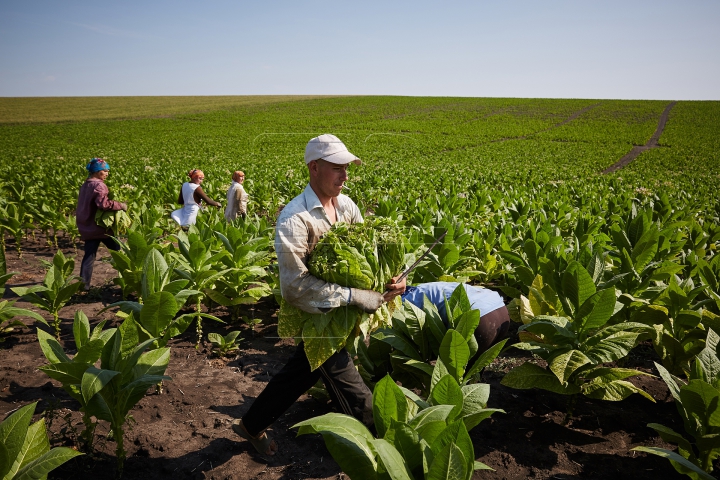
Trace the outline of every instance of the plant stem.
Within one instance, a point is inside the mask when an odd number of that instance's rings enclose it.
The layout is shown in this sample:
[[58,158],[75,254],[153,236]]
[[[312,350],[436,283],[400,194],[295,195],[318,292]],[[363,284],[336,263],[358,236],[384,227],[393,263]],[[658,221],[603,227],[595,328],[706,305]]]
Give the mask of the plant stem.
[[566,414],[562,423],[563,426],[566,426],[570,422],[577,399],[577,394],[572,394],[569,399],[568,402]]
[[196,305],[196,311],[198,314],[196,320],[196,325],[197,339],[195,349],[199,349],[202,338],[203,331],[202,330],[202,322],[201,318],[199,314],[201,311],[201,299],[199,295]]
[[54,316],[53,324],[55,331],[55,335],[57,340],[60,340],[60,320],[58,312],[53,312],[53,318]]
[[117,477],[119,480],[122,476],[124,462],[126,454],[124,447],[123,431],[122,422],[118,425],[112,425],[113,438],[115,439],[117,445],[116,449],[117,467]]
[[85,426],[84,430],[80,436],[85,443],[84,450],[88,453],[92,452],[94,440],[94,433],[97,423],[93,422],[90,415],[84,412],[82,419]]

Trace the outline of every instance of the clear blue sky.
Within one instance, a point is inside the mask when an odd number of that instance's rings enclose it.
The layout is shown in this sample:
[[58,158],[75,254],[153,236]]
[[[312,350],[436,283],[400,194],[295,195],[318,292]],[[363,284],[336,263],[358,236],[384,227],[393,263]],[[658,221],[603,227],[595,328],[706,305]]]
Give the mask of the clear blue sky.
[[355,94],[441,96],[720,100],[720,0],[661,0],[527,0],[447,2],[405,1],[210,1],[2,0],[0,7],[0,96],[196,95],[311,94]]

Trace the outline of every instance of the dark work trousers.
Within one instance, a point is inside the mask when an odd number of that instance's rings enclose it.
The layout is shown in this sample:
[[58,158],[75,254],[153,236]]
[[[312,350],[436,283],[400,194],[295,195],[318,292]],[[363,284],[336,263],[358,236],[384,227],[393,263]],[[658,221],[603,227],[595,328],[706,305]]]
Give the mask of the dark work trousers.
[[274,376],[253,403],[241,420],[250,435],[256,436],[278,419],[300,396],[317,383],[318,379],[322,379],[334,405],[343,413],[355,417],[369,428],[373,427],[372,402],[372,393],[363,381],[348,352],[344,349],[335,353],[316,370],[312,372],[304,350],[304,343],[299,343],[294,354],[284,367]]
[[504,306],[485,315],[481,316],[479,324],[475,331],[475,335],[478,345],[478,352],[475,358],[473,358],[469,364],[471,366],[479,355],[486,351],[493,345],[506,337],[510,323],[509,313],[506,306]]
[[105,237],[107,238],[86,240],[84,244],[84,255],[81,263],[80,276],[85,286],[85,290],[89,290],[97,251],[101,242],[109,249],[117,251],[120,250],[120,246],[117,241],[110,237]]

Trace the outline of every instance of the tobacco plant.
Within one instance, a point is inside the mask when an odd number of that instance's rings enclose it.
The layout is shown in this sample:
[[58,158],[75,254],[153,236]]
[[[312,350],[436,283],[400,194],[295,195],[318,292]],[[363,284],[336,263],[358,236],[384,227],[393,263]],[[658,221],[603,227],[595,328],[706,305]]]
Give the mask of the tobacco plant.
[[[613,325],[606,325],[613,314],[623,306],[617,302],[614,287],[597,290],[592,278],[586,269],[574,260],[562,274],[559,293],[543,283],[543,276],[537,276],[531,289],[535,304],[526,299],[522,303],[522,320],[526,323],[519,328],[520,342],[512,346],[531,352],[548,362],[546,368],[527,362],[511,370],[500,382],[504,385],[520,389],[539,388],[570,396],[565,423],[571,418],[576,396],[582,394],[591,398],[620,401],[635,392],[655,402],[651,396],[625,379],[634,376],[647,374],[638,370],[604,366],[626,356],[647,333],[649,329],[646,325],[636,322],[625,322]],[[535,314],[533,307],[538,309],[545,314]]]
[[632,449],[668,458],[675,470],[696,480],[710,480],[716,477],[711,475],[714,461],[720,456],[720,360],[718,356],[718,345],[720,337],[711,329],[707,336],[705,347],[694,359],[687,383],[674,376],[660,364],[655,364],[660,374],[673,396],[678,411],[683,421],[686,436],[660,424],[652,423],[647,425],[656,431],[664,441],[677,445],[678,452],[660,448],[640,446]]
[[119,276],[114,279],[114,283],[120,286],[122,290],[122,295],[125,299],[129,293],[134,293],[139,294],[141,290],[142,273],[146,257],[148,253],[153,247],[153,243],[149,244],[143,235],[136,231],[129,231],[127,239],[127,243],[123,242],[119,242],[121,247],[120,251],[110,251],[113,266],[117,271]]
[[[148,388],[171,378],[164,375],[171,351],[168,347],[145,351],[158,338],[151,338],[139,343],[138,328],[131,314],[123,322],[119,328],[88,335],[88,326],[84,321],[77,322],[77,334],[82,344],[74,358],[70,359],[56,341],[39,330],[38,334],[43,352],[52,364],[40,368],[53,378],[63,383],[63,388],[81,403],[81,408],[86,416],[109,422],[112,436],[117,445],[116,450],[118,476],[122,475],[123,465],[126,455],[124,447],[124,425],[128,420],[130,411],[146,394]],[[94,366],[99,358],[101,367]]]
[[677,276],[673,275],[668,285],[655,296],[650,303],[634,302],[630,303],[629,308],[633,312],[630,319],[635,322],[643,323],[651,327],[651,339],[655,350],[662,362],[663,366],[675,375],[689,376],[690,362],[705,346],[705,339],[707,332],[704,325],[711,313],[704,315],[693,300],[707,287],[703,286],[695,287],[691,278],[679,282]]
[[170,339],[185,332],[194,319],[201,317],[221,322],[217,317],[202,312],[185,314],[177,316],[188,298],[200,292],[182,288],[189,283],[186,279],[169,280],[173,271],[158,250],[153,248],[147,253],[140,281],[142,303],[129,301],[121,301],[112,304],[105,308],[120,307],[124,315],[133,314],[136,322],[141,340],[156,339],[153,345],[159,347],[164,347]]
[[65,257],[59,249],[50,264],[46,262],[49,267],[42,284],[29,287],[15,287],[10,289],[15,293],[30,303],[51,313],[53,317],[53,322],[56,338],[60,338],[60,324],[59,311],[84,284],[79,277],[72,275],[74,267],[74,260]]
[[229,254],[224,249],[214,254],[207,248],[200,235],[191,232],[189,236],[182,232],[177,235],[180,254],[173,253],[174,258],[178,259],[179,265],[174,270],[179,276],[190,282],[190,287],[199,292],[193,296],[196,302],[195,306],[196,330],[197,334],[196,347],[198,349],[202,338],[202,322],[201,305],[209,290],[213,288],[216,281],[228,273],[232,269],[218,267],[223,266],[219,260]]
[[26,480],[46,478],[48,473],[73,458],[83,454],[70,448],[64,447],[51,448],[47,436],[44,418],[33,424],[30,423],[37,404],[36,402],[18,409],[8,416],[0,425],[0,478],[7,480]]
[[83,416],[84,429],[79,436],[84,441],[86,451],[92,451],[96,423],[92,418],[93,414],[88,410],[88,404],[79,387],[84,373],[99,360],[104,347],[113,336],[116,330],[115,328],[103,330],[107,321],[102,321],[91,330],[87,316],[81,311],[77,311],[74,318],[73,327],[73,333],[76,351],[75,355],[71,358],[66,354],[63,348],[57,340],[41,329],[37,330],[38,340],[43,354],[50,363],[38,368],[52,378],[62,383],[62,388],[76,400],[80,403]]
[[[426,394],[430,388],[432,369],[431,362],[443,355],[443,342],[449,329],[454,329],[464,338],[468,354],[466,361],[474,359],[478,352],[478,346],[474,334],[480,320],[480,310],[472,309],[464,287],[461,283],[445,301],[445,308],[448,324],[446,328],[436,306],[425,297],[422,310],[406,300],[402,305],[402,309],[396,309],[392,318],[392,328],[382,328],[371,335],[367,346],[361,341],[357,341],[352,345],[358,356],[358,368],[368,384],[372,385],[374,379],[380,378],[388,373],[396,380],[409,388],[417,388]],[[486,364],[472,368],[468,379],[479,372]],[[488,351],[496,356],[505,342],[498,346],[494,346]]]
[[206,289],[205,293],[213,301],[223,306],[230,307],[232,318],[240,317],[239,307],[244,305],[257,303],[261,298],[272,295],[272,288],[264,281],[268,274],[267,269],[273,256],[272,247],[272,241],[263,231],[260,236],[249,235],[232,225],[228,225],[225,234],[215,231],[216,236],[220,239],[228,254],[219,260],[229,269],[225,275],[215,281],[215,289]]
[[208,340],[212,344],[212,348],[220,357],[225,356],[232,352],[239,350],[237,343],[240,341],[237,338],[241,332],[239,331],[232,331],[224,336],[220,334],[212,332],[208,334]]
[[404,391],[388,376],[377,383],[373,393],[373,414],[378,438],[374,437],[367,428],[354,418],[346,415],[331,413],[296,424],[293,428],[298,428],[298,435],[313,433],[321,434],[330,453],[346,474],[353,479],[375,479],[386,478],[395,480],[448,479],[470,479],[475,470],[491,469],[485,465],[475,461],[474,447],[467,431],[483,418],[498,410],[484,408],[483,396],[478,388],[461,389],[450,375],[438,375],[432,405],[418,399],[417,403],[406,397]]

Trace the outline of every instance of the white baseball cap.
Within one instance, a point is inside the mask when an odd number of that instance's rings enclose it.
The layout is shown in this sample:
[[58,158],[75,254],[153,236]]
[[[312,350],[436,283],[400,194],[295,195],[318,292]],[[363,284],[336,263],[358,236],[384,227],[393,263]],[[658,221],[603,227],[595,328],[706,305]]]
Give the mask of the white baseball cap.
[[305,153],[305,163],[307,164],[313,160],[322,159],[331,163],[344,165],[352,162],[358,165],[362,164],[361,160],[349,152],[346,146],[335,136],[331,134],[323,134],[310,140],[306,146]]

